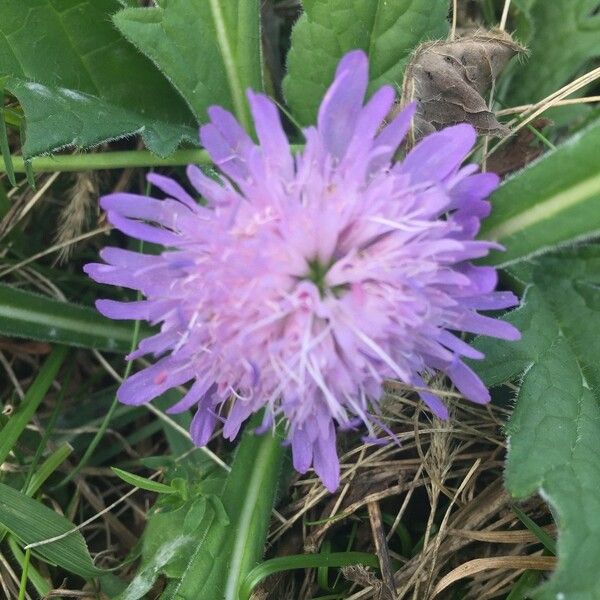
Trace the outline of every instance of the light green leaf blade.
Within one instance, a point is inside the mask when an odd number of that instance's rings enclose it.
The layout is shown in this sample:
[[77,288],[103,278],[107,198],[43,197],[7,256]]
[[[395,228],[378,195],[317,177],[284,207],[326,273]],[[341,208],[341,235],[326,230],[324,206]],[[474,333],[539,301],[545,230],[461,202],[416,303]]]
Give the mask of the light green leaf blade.
[[213,600],[218,597],[227,600],[237,600],[244,578],[263,556],[267,531],[278,485],[284,451],[279,437],[268,434],[257,436],[252,431],[261,422],[255,418],[249,423],[236,452],[231,471],[227,479],[219,502],[213,503],[214,513],[205,517],[206,523],[196,534],[202,533],[194,553],[181,580],[175,588],[174,598],[181,600]]
[[370,92],[385,84],[401,85],[403,74],[411,52],[421,42],[445,37],[448,30],[447,16],[449,7],[447,0],[397,0],[393,2],[386,0],[304,0],[304,12],[295,26],[292,35],[292,45],[287,58],[288,73],[284,81],[284,93],[295,117],[304,125],[313,123],[321,100],[333,77],[337,63],[346,52],[353,49],[363,49],[368,53],[370,64]]
[[528,45],[529,59],[510,66],[510,84],[507,105],[511,106],[535,102],[552,93],[580,74],[582,67],[594,59],[600,57],[600,16],[597,12],[598,0],[552,0],[519,0],[516,5],[523,15],[517,15],[517,36]]
[[567,252],[540,260],[525,296],[523,308],[508,315],[507,319],[522,328],[523,340],[510,345],[519,358],[509,370],[501,363],[510,344],[481,338],[474,346],[486,353],[486,368],[478,370],[488,384],[498,383],[502,374],[524,370],[515,408],[507,428],[509,447],[505,476],[507,488],[515,498],[526,498],[538,491],[554,510],[559,529],[558,544],[559,565],[553,576],[533,597],[545,600],[557,599],[584,600],[600,596],[600,581],[597,576],[600,569],[600,420],[600,299],[600,249],[591,248],[573,252]]
[[207,121],[206,109],[211,105],[219,104],[237,113],[248,124],[248,113],[244,94],[247,88],[258,90],[262,89],[259,13],[259,4],[257,0],[162,0],[157,7],[124,9],[114,16],[114,21],[119,30],[146,55],[151,59],[180,92],[200,122]]
[[177,493],[177,490],[167,485],[123,470],[112,466],[112,471],[120,478],[131,485],[138,488],[158,493],[163,493],[170,494]]
[[[12,534],[24,544],[32,544],[64,534],[74,529],[74,525],[64,517],[60,515],[41,503],[10,487],[0,483],[0,524],[7,528]],[[86,579],[100,575],[105,572],[94,565],[82,534],[77,530],[67,536],[57,541],[35,547],[31,550],[48,562],[59,566]]]
[[[134,325],[129,322],[112,321],[101,316],[94,309],[66,302],[57,301],[46,297],[0,284],[0,334],[60,343],[121,353],[129,352],[134,329]],[[149,333],[147,329],[142,328],[142,337]]]
[[30,157],[71,145],[87,147],[109,140],[140,132],[149,149],[163,156],[172,153],[183,139],[195,140],[194,119],[184,103],[162,75],[115,30],[109,17],[122,6],[117,0],[6,0],[0,4],[0,76],[7,76],[6,89],[18,98],[26,116],[26,140],[23,150],[25,156]]
[[600,153],[600,119],[588,128],[505,181],[492,197],[492,214],[484,221],[480,235],[482,239],[498,241],[506,247],[506,252],[493,251],[486,262],[498,265],[505,265],[552,249],[558,246],[600,234],[600,172],[598,168],[598,157]]

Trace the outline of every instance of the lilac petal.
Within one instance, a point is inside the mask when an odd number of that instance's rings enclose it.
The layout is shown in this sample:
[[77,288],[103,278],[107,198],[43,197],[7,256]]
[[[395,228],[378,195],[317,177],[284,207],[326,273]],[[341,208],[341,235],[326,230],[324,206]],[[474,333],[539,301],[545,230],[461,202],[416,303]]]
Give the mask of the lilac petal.
[[491,398],[488,389],[482,382],[472,369],[459,360],[457,360],[451,365],[444,370],[453,383],[464,397],[476,403],[485,404],[489,402]]
[[356,122],[361,110],[368,83],[368,60],[366,54],[359,49],[346,54],[339,63],[334,80],[325,95],[320,107],[318,115],[318,128],[327,149],[335,158],[342,159],[354,131]]
[[291,439],[293,462],[294,468],[301,473],[306,473],[312,464],[313,456],[313,445],[304,429],[300,428],[296,428],[293,433]]
[[452,321],[451,327],[467,332],[513,341],[518,341],[521,337],[520,332],[511,324],[507,322],[470,312],[461,315]]
[[117,392],[117,397],[122,403],[136,406],[146,403],[172,388],[187,382],[194,376],[193,369],[188,363],[181,364],[170,357],[166,357],[151,366],[144,369],[124,380]]
[[158,228],[150,225],[126,218],[115,212],[109,212],[107,215],[108,221],[115,227],[124,233],[134,238],[153,243],[160,244],[164,246],[176,246],[180,240],[179,236],[167,230]]
[[217,420],[215,415],[207,406],[202,404],[197,410],[192,420],[190,427],[190,434],[193,442],[196,446],[201,447],[205,446],[210,439],[214,431]]
[[463,306],[479,310],[498,310],[513,307],[519,304],[519,301],[516,295],[511,292],[505,291],[500,291],[487,294],[470,297],[461,298],[460,302]]
[[115,266],[125,267],[129,269],[133,269],[156,266],[156,255],[150,255],[114,247],[105,247],[100,252],[100,257],[106,262]]
[[436,395],[429,392],[419,391],[419,396],[435,416],[442,420],[446,420],[449,418],[449,414],[448,410],[446,406],[440,398]]
[[179,340],[181,335],[168,329],[166,331],[162,331],[152,336],[145,338],[139,343],[138,348],[126,356],[127,361],[135,360],[147,354],[152,353],[158,355],[170,350]]
[[453,126],[427,136],[416,145],[408,154],[402,163],[401,172],[410,175],[412,184],[431,181],[442,181],[453,173],[463,161],[473,146],[476,140],[476,133],[474,128],[467,124]]
[[381,132],[375,139],[374,147],[379,148],[388,148],[387,152],[378,154],[377,161],[377,166],[382,166],[390,161],[406,135],[410,127],[417,106],[417,102],[412,102],[403,109]]
[[345,154],[345,161],[351,162],[360,160],[361,156],[361,151],[369,150],[370,144],[380,127],[383,120],[390,110],[393,104],[395,96],[395,90],[390,86],[384,86],[375,93],[361,111],[356,123],[352,138]]
[[194,165],[189,165],[186,170],[187,177],[192,185],[203,197],[213,205],[225,204],[231,201],[234,196],[231,190],[204,174],[198,166]]
[[245,402],[241,400],[236,400],[230,410],[223,428],[223,435],[226,439],[233,440],[237,435],[244,421],[254,412],[254,408],[250,402]]
[[438,336],[438,341],[449,349],[465,357],[473,359],[483,359],[485,355],[474,348],[449,332],[443,329]]
[[462,179],[450,189],[450,194],[456,200],[452,208],[460,208],[461,204],[471,202],[475,200],[482,200],[488,197],[499,185],[500,179],[495,173],[487,172],[471,175]]
[[496,288],[498,281],[498,276],[497,272],[493,267],[483,266],[478,266],[469,264],[461,265],[460,271],[466,275],[471,281],[475,289],[480,294],[484,294],[491,293]]
[[281,176],[292,177],[293,163],[287,138],[283,130],[279,114],[275,105],[267,96],[255,93],[249,90],[247,94],[255,125],[256,131],[264,157],[275,168],[279,169]]
[[[202,400],[206,396],[211,397],[215,389],[212,379],[208,377],[203,377],[205,378],[197,379],[189,390],[179,401],[165,411],[169,414],[177,414],[187,410]],[[209,405],[208,398],[207,397],[201,404]]]
[[150,173],[146,175],[147,181],[158,188],[166,194],[186,205],[190,209],[195,212],[199,205],[194,200],[184,189],[180,184],[169,178],[155,173]]
[[[434,415],[443,420],[447,420],[449,417],[448,409],[441,399],[433,393],[423,390],[419,390],[418,393],[419,396],[432,412]],[[415,386],[421,388],[425,388],[427,387],[423,379],[418,375],[414,375],[411,382]]]
[[95,305],[98,311],[107,318],[118,320],[149,320],[148,314],[151,302],[145,301],[122,302],[105,299],[101,299],[96,301]]
[[213,106],[208,109],[209,116],[212,122],[200,128],[200,135],[201,143],[206,149],[216,165],[226,174],[238,182],[244,182],[248,177],[247,158],[248,154],[254,146],[251,139],[231,113],[217,106]]
[[340,469],[339,460],[337,455],[335,429],[331,420],[328,427],[328,433],[326,437],[322,436],[318,436],[313,446],[313,451],[314,455],[313,462],[313,466],[315,471],[320,478],[327,489],[332,493],[336,491],[339,486],[340,478]]
[[171,200],[158,200],[151,198],[134,194],[122,193],[117,193],[102,197],[100,203],[103,209],[110,213],[118,214],[124,217],[148,221],[152,221],[174,230],[177,228],[177,222],[190,217],[190,211],[179,202]]

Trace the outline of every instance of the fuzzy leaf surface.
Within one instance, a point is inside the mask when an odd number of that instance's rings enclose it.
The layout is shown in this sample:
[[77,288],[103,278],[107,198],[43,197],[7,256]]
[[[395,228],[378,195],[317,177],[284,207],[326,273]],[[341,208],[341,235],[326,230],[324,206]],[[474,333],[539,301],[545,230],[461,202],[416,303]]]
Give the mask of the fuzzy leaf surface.
[[548,582],[532,595],[539,600],[561,599],[578,600],[600,597],[600,581],[596,575],[600,570],[600,449],[600,339],[597,334],[600,329],[600,250],[592,247],[575,252],[566,252],[539,260],[533,270],[531,283],[526,292],[522,307],[505,317],[522,331],[523,339],[516,344],[479,338],[474,345],[487,356],[478,371],[488,385],[497,384],[524,373],[517,396],[515,408],[507,427],[509,449],[505,472],[507,489],[516,499],[524,499],[538,492],[551,505],[559,528],[558,545],[559,562],[557,570]]
[[183,139],[196,140],[193,116],[180,97],[158,70],[116,31],[109,17],[122,6],[117,0],[6,0],[0,4],[0,77],[7,76],[5,88],[19,100],[26,117],[26,138],[23,149],[24,156],[30,157],[68,146],[85,147],[140,132],[149,150],[164,156],[174,151]]
[[[209,0],[161,0],[155,8],[126,8],[115,15],[114,21],[119,30],[146,55],[151,59],[179,91],[190,107],[199,122],[207,121],[206,109],[211,105],[218,104],[236,112],[236,96],[240,96],[245,108],[244,92],[248,87],[259,91],[262,87],[261,78],[259,5],[257,0],[219,0],[217,4]],[[224,31],[216,27],[219,23],[223,25]]]
[[506,180],[492,196],[493,213],[482,224],[481,239],[498,241],[506,247],[506,252],[493,251],[486,261],[492,264],[501,265],[514,262],[555,248],[560,245],[600,234],[600,175],[597,158],[600,154],[600,119],[585,130]]
[[374,90],[384,84],[401,85],[403,74],[411,52],[422,42],[445,37],[448,30],[447,16],[449,3],[445,0],[363,0],[304,0],[304,13],[295,25],[292,35],[292,45],[287,58],[288,73],[284,81],[284,93],[295,117],[304,125],[314,122],[320,102],[333,77],[338,60],[349,50],[359,48],[368,52],[370,65],[370,91]]

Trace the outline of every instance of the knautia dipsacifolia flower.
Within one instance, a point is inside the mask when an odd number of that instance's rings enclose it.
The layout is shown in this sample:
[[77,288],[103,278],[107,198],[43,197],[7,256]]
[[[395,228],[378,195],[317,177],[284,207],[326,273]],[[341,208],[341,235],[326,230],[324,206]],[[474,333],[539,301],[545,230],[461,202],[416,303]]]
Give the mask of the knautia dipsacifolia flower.
[[[86,271],[95,281],[140,290],[144,301],[124,303],[99,299],[97,309],[112,319],[139,319],[162,325],[159,333],[143,341],[129,359],[152,353],[157,362],[126,379],[117,395],[125,404],[145,404],[172,387],[191,382],[188,393],[169,410],[176,412],[197,407],[190,430],[195,444],[205,445],[219,420],[226,438],[234,438],[249,415],[265,407],[265,427],[284,416],[296,470],[304,473],[312,466],[330,491],[339,485],[339,463],[336,451],[336,429],[352,428],[360,418],[372,433],[370,410],[380,396],[384,379],[396,379],[423,389],[430,374],[441,370],[467,399],[482,404],[489,400],[488,390],[461,358],[483,358],[456,335],[462,331],[516,340],[519,334],[510,324],[477,314],[477,310],[502,309],[517,303],[511,292],[496,292],[496,271],[490,267],[472,265],[471,260],[485,255],[494,244],[473,239],[490,208],[486,198],[499,182],[494,174],[476,174],[477,166],[460,166],[477,138],[470,125],[457,125],[426,137],[402,161],[394,164],[394,155],[409,126],[414,108],[410,107],[382,128],[395,99],[392,87],[383,87],[363,106],[368,80],[368,61],[364,52],[352,51],[343,58],[319,110],[317,126],[305,129],[305,148],[293,156],[273,102],[263,95],[248,92],[258,143],[254,143],[230,113],[219,107],[209,109],[210,123],[200,129],[201,142],[223,175],[217,182],[192,165],[187,172],[191,184],[207,203],[203,207],[174,180],[152,173],[147,180],[168,196],[163,200],[120,192],[100,200],[111,224],[131,237],[165,246],[159,257],[108,247],[101,252],[105,264],[87,264]],[[438,417],[448,416],[442,400],[431,392],[420,391],[421,398]]]

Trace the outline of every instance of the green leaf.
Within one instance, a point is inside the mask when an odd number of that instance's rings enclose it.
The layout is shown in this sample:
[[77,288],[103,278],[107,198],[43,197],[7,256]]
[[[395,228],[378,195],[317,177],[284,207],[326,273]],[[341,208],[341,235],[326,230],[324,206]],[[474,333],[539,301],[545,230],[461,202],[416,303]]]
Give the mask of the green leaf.
[[[129,352],[135,325],[129,322],[112,321],[99,315],[94,309],[56,300],[0,284],[0,334],[11,336],[28,338],[121,353]],[[142,328],[142,338],[149,333],[147,329]]]
[[9,76],[5,88],[18,98],[26,116],[26,141],[23,148],[24,156],[30,157],[71,145],[87,147],[109,140],[140,132],[148,148],[163,156],[172,153],[183,139],[196,140],[193,116],[165,78],[116,31],[109,17],[122,6],[117,0],[6,0],[0,3],[0,75]]
[[133,474],[115,467],[111,467],[112,471],[119,477],[126,482],[135,487],[153,492],[169,494],[178,493],[178,491],[170,486],[154,481],[138,475]]
[[23,431],[38,408],[45,396],[67,355],[68,349],[62,345],[54,349],[42,366],[33,382],[29,387],[15,414],[11,416],[9,420],[0,432],[0,465],[5,461]]
[[275,500],[284,452],[279,435],[256,436],[253,431],[260,421],[254,419],[248,426],[238,447],[232,467],[221,496],[222,510],[220,514],[219,504],[214,505],[215,511],[204,518],[205,523],[195,535],[202,534],[185,572],[175,589],[175,597],[179,600],[213,600],[218,597],[227,600],[238,600],[239,591],[245,577],[262,558],[272,508]]
[[518,29],[515,35],[527,43],[530,54],[529,59],[511,67],[510,92],[507,101],[509,106],[535,102],[556,91],[577,75],[585,64],[600,56],[600,16],[597,12],[598,0],[580,0],[576,2],[572,0],[518,0],[517,5],[525,18],[517,20]]
[[2,158],[5,165],[7,176],[11,185],[16,187],[16,182],[13,164],[9,146],[7,130],[6,126],[4,105],[5,101],[5,95],[4,91],[5,79],[0,77],[0,158]]
[[44,461],[33,475],[25,490],[25,494],[31,497],[40,489],[43,484],[68,457],[73,452],[73,448],[69,443],[65,443],[60,446]]
[[124,35],[154,62],[179,91],[201,123],[207,119],[206,109],[213,104],[219,104],[235,111],[245,125],[249,124],[248,111],[244,95],[246,88],[262,90],[259,14],[259,2],[255,0],[162,0],[156,8],[126,8],[114,16],[114,23]]
[[385,84],[401,85],[404,70],[413,49],[423,41],[445,37],[448,29],[447,17],[449,5],[446,0],[315,0],[303,0],[304,12],[292,31],[292,45],[287,58],[288,73],[284,81],[284,93],[295,117],[304,125],[313,123],[321,100],[333,77],[337,63],[346,52],[352,49],[363,49],[368,53],[370,65],[370,92]]
[[587,238],[600,233],[600,175],[597,158],[600,154],[600,119],[591,126],[539,160],[506,180],[492,197],[493,212],[484,222],[481,233],[482,239],[498,241],[506,247],[506,252],[492,252],[486,262],[498,265],[511,263],[552,249],[559,245]]
[[[75,529],[73,524],[65,518],[39,502],[8,486],[0,483],[0,523],[24,544],[32,544],[62,535]],[[82,535],[77,529],[59,540],[31,548],[35,553],[51,564],[57,565],[84,578],[97,577],[105,572],[94,565]]]
[[539,260],[533,272],[533,282],[526,292],[522,308],[508,314],[506,319],[521,329],[524,338],[518,343],[499,342],[481,338],[474,345],[486,354],[485,367],[477,370],[490,385],[515,377],[524,371],[513,414],[507,427],[509,449],[505,472],[507,488],[515,498],[525,498],[537,492],[548,502],[554,511],[559,529],[558,544],[559,564],[554,576],[533,597],[545,600],[560,598],[579,600],[600,597],[600,579],[596,576],[600,569],[600,502],[598,494],[600,487],[600,336],[600,248],[593,247],[573,252],[566,252]]

